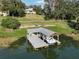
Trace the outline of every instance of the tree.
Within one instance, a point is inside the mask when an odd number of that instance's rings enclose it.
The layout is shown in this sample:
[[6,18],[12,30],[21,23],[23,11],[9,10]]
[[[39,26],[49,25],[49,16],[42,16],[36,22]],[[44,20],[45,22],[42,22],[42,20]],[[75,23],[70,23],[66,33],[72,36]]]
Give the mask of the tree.
[[79,30],[79,17],[75,20],[77,20],[77,22],[75,26],[75,29],[78,30]]
[[[58,0],[59,3],[58,4],[55,8],[51,13],[48,12],[52,10],[50,10],[51,8],[49,10],[48,8],[50,7],[49,3],[48,6],[46,9],[48,9],[46,12],[47,13],[52,16],[51,17],[51,18],[62,19],[66,19],[71,20],[69,19],[74,19],[79,16],[79,1],[77,0]],[[46,17],[50,17],[48,16],[45,14]],[[53,7],[53,6],[52,5],[52,7]]]
[[43,12],[45,16],[45,18],[44,16],[45,20],[47,20],[53,17],[52,16],[51,8],[50,8],[48,3],[47,3],[48,1],[49,0],[45,0],[47,4],[46,4],[45,5],[43,10],[45,10]]
[[[58,8],[57,8],[52,12],[55,12],[54,16],[57,18],[62,19],[69,19],[67,20],[71,19],[75,19],[75,15],[74,15],[76,11],[74,11],[75,3],[70,1],[65,0],[64,2],[64,0],[60,0],[59,3]],[[73,12],[74,12],[74,13],[73,14]]]
[[[24,16],[25,12],[25,7],[26,7],[24,3],[20,0],[4,0],[6,1],[2,0],[2,5],[1,10],[4,11],[8,11],[9,12],[9,16]],[[19,12],[20,12],[20,13],[19,14]],[[22,14],[21,15],[21,13],[22,13]]]
[[42,9],[40,5],[38,6],[36,5],[32,5],[34,6],[29,6],[33,8],[36,13],[36,14],[41,15],[42,15]]
[[25,12],[24,9],[17,8],[19,9],[13,9],[9,10],[9,14],[10,16],[14,16],[19,17],[17,16],[21,17],[25,16]]
[[19,28],[20,26],[20,22],[17,20],[13,18],[5,18],[7,19],[3,19],[1,23],[1,26],[5,27],[3,28],[15,29]]

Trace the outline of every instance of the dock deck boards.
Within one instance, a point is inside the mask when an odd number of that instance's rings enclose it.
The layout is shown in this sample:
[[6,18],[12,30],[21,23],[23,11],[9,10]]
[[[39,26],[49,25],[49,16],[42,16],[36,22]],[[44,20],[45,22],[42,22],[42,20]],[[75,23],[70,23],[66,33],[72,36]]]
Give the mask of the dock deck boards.
[[32,37],[27,36],[29,41],[35,49],[44,47],[48,47],[48,44],[46,43],[42,40],[36,36],[30,36]]

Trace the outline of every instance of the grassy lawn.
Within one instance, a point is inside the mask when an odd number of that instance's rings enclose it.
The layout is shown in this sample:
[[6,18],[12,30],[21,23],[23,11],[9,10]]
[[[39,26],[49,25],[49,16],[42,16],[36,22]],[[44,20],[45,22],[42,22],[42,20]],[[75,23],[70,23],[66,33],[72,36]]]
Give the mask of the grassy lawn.
[[[18,20],[23,21],[35,21],[40,20],[38,21],[44,20],[43,16],[39,15],[27,15],[24,17],[18,17]],[[17,17],[16,16],[16,18],[17,18]]]
[[[20,37],[24,37],[26,34],[26,28],[24,29],[19,29],[12,31],[8,31],[10,30],[6,31],[6,29],[5,29],[0,26],[0,38],[3,37],[3,38],[10,37],[15,37],[19,38]],[[28,15],[24,17],[14,17],[20,21],[22,26],[24,26],[25,24],[25,26],[29,25],[33,25],[34,24],[37,23],[38,25],[38,22],[33,22],[35,23],[31,22],[27,22],[30,21],[37,21],[38,20],[39,21],[44,20],[42,16],[38,15]],[[8,17],[4,17],[0,16],[0,24],[1,22],[1,21],[3,18],[7,18]],[[40,22],[40,24],[41,24],[41,23]],[[33,23],[33,24],[32,24],[32,23]]]
[[[46,21],[43,19],[43,16],[40,16],[40,15],[27,15],[28,16],[22,17],[21,18],[19,17],[18,18],[16,17],[16,19],[18,19],[21,22],[21,26],[31,26],[36,24],[38,24],[38,25],[55,25],[55,26],[49,26],[49,27],[45,27],[53,31],[60,33],[60,34],[69,34],[72,33],[72,31],[76,31],[73,29],[69,27],[69,26],[66,21],[63,21],[63,20],[48,20],[48,21]],[[8,41],[10,40],[10,38],[11,38],[12,41],[15,41],[17,37],[18,40],[19,38],[26,36],[27,33],[26,33],[26,30],[28,28],[18,29],[13,31],[9,31],[10,30],[6,31],[6,29],[5,29],[0,26],[0,38],[2,38],[0,40],[3,38],[3,39],[6,39],[9,38]],[[79,35],[73,36],[74,37],[74,39],[79,39]],[[0,21],[4,18],[6,18],[6,17],[0,17]],[[9,38],[9,37],[11,37]],[[13,39],[12,39],[13,38]]]
[[[38,24],[39,25],[56,25],[51,27],[45,27],[56,32],[61,33],[68,34],[66,33],[70,33],[75,30],[73,29],[68,26],[66,21],[58,20],[51,20],[45,21],[43,17],[44,16],[36,15],[28,15],[24,17],[19,17],[17,18],[16,16],[16,20],[17,19],[21,22],[21,26],[30,26]],[[5,29],[0,28],[0,36],[4,37],[2,36],[6,37],[10,36],[11,37],[17,37],[15,36],[19,37],[20,36],[24,36],[26,33],[25,34],[26,30],[27,29],[18,29],[14,31],[8,32],[5,31]],[[0,17],[0,21],[2,18],[7,18],[5,17]]]
[[66,21],[63,21],[59,20],[57,21],[53,21],[53,23],[51,24],[57,25],[52,27],[47,27],[47,28],[59,33],[67,34],[73,32],[71,31],[76,31],[68,26]]
[[69,30],[69,29],[56,26],[52,27],[46,27],[49,29],[56,32],[64,34],[70,33],[74,30]]
[[12,31],[8,30],[7,32],[4,28],[3,31],[1,28],[0,30],[0,37],[6,38],[7,37],[24,37],[26,33],[26,29],[19,29]]

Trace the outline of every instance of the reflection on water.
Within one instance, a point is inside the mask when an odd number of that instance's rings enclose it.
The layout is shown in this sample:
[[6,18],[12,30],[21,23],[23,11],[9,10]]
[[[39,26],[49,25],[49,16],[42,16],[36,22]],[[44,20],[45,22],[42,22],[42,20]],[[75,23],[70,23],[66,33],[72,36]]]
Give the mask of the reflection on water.
[[24,37],[22,37],[20,38],[14,42],[10,44],[11,45],[7,48],[17,48],[26,42],[26,38]]
[[73,38],[62,34],[61,36],[60,34],[60,38],[61,40],[60,41],[62,42],[61,46],[51,46],[47,48],[43,48],[36,51],[35,51],[29,43],[28,40],[27,42],[25,37],[22,37],[16,41],[11,44],[10,47],[6,48],[0,48],[0,59],[79,59],[79,42],[74,41]]

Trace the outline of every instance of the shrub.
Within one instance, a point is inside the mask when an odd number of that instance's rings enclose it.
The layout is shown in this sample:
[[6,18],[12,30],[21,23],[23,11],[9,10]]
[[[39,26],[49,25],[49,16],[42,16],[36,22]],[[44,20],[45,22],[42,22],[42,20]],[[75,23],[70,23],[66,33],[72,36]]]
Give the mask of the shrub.
[[25,16],[25,12],[24,9],[12,9],[10,10],[9,11],[9,16],[21,17]]
[[20,22],[14,18],[5,18],[7,19],[3,19],[1,23],[1,26],[5,27],[3,28],[15,29],[19,28],[20,26]]
[[75,20],[77,20],[77,23],[79,23],[79,17]]
[[18,16],[22,17],[25,16],[25,12],[24,9],[19,9],[17,10]]
[[79,17],[76,18],[77,21],[75,25],[75,29],[78,30],[79,30]]

